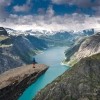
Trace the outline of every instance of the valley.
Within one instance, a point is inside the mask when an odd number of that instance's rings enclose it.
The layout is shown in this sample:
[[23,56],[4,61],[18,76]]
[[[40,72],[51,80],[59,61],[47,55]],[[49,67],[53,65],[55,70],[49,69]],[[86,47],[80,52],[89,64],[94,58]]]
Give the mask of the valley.
[[[2,91],[6,91],[6,89],[10,87],[14,91],[16,92],[13,93],[12,93],[10,89],[7,93],[1,91],[2,95],[0,95],[0,100],[6,100],[5,96],[11,95],[13,94],[13,98],[12,96],[8,97],[9,99],[7,100],[32,100],[34,97],[34,100],[42,100],[46,98],[46,100],[50,100],[51,97],[52,99],[53,100],[74,99],[95,98],[99,98],[98,92],[96,94],[95,89],[99,92],[99,76],[99,72],[95,75],[94,75],[97,68],[99,71],[99,65],[98,67],[99,62],[100,44],[99,46],[100,37],[100,33],[95,33],[94,35],[94,31],[93,29],[86,31],[88,30],[84,30],[79,34],[73,34],[73,32],[58,32],[54,34],[51,35],[43,34],[35,36],[39,33],[35,33],[33,36],[34,31],[30,34],[30,31],[26,31],[27,35],[23,34],[17,34],[18,32],[14,30],[10,29],[6,29],[9,30],[8,32],[3,28],[4,33],[0,35],[0,68],[1,78],[4,74],[5,75],[2,79],[0,85],[1,89],[0,90]],[[38,65],[36,65],[37,70],[35,72],[33,67],[31,66],[33,57],[35,58],[38,63]],[[96,83],[97,85],[98,83],[97,88],[93,88],[93,92],[92,93],[90,93],[92,86],[87,85],[89,84],[94,80],[95,78],[94,87]],[[90,74],[93,74],[94,76],[93,79],[89,80],[85,78],[85,74],[87,74],[87,77],[91,78]],[[15,73],[15,77],[12,78],[12,75],[13,71],[17,72],[20,74]],[[42,68],[44,69],[42,71],[41,67],[37,67],[37,66],[41,66],[41,64],[43,64]],[[47,91],[52,95],[47,95],[45,91]],[[94,93],[96,96],[87,95],[89,94],[87,93],[91,94]],[[9,77],[12,80],[16,80],[13,82],[14,81],[9,81]],[[88,84],[84,84],[85,79],[86,80]],[[17,86],[18,87],[19,87],[17,91],[15,90]],[[34,74],[38,72],[38,69],[40,74]],[[91,70],[91,65],[93,65],[94,66]],[[82,79],[83,80],[81,84],[79,83]],[[23,73],[24,69],[26,69],[25,73]],[[87,86],[88,90],[83,86]],[[84,91],[88,91],[86,93],[85,95]],[[18,77],[17,80],[14,78]],[[57,95],[55,98],[54,94]],[[79,89],[78,92],[77,91],[76,93],[77,89]],[[91,62],[95,62],[93,63],[91,64]],[[10,76],[6,78],[6,76]],[[2,84],[2,80],[4,80],[3,82]],[[85,90],[83,91],[83,87]],[[15,32],[14,34],[12,33]],[[73,81],[76,80],[75,82]],[[24,84],[23,86],[21,85]]]
[[100,100],[100,0],[0,0],[0,100]]

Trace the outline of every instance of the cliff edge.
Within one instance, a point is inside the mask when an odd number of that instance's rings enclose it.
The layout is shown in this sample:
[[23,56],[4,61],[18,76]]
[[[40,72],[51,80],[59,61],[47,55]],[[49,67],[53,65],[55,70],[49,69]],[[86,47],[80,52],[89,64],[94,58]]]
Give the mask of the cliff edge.
[[100,53],[89,57],[87,57],[82,59],[72,67],[68,70],[62,75],[60,76],[55,80],[51,83],[47,85],[44,89],[41,90],[33,100],[100,100]]
[[28,65],[12,69],[8,71],[7,71],[4,73],[0,75],[0,100],[17,100],[18,98],[28,86],[32,84],[40,75],[46,71],[48,67],[46,65],[42,64],[36,64],[34,69],[32,65]]

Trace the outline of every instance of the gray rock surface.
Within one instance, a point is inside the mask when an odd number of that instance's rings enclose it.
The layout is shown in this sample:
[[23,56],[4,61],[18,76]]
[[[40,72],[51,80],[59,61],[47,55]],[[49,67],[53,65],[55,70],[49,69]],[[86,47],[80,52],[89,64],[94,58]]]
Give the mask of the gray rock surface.
[[35,82],[36,79],[47,70],[48,67],[46,65],[42,64],[36,64],[34,69],[32,65],[30,65],[24,66],[9,70],[10,71],[7,71],[4,73],[0,75],[0,100],[18,100],[18,97],[23,93],[26,88],[34,82]]
[[88,37],[83,41],[79,43],[74,46],[69,50],[65,52],[66,58],[65,62],[67,62],[65,63],[69,65],[72,66],[76,63],[81,59],[85,57],[88,57],[94,54],[100,53],[100,34],[98,33],[93,35],[89,37]]
[[[32,63],[32,57],[37,54],[39,50],[40,51],[41,49],[37,47],[41,47],[43,51],[43,48],[47,48],[44,41],[40,40],[36,38],[33,37],[35,36],[29,36],[31,37],[31,41],[29,37],[29,39],[23,35],[19,35],[21,36],[9,36],[8,38],[4,38],[3,36],[3,40],[0,43],[1,43],[0,48],[0,73],[2,73],[12,68],[15,68],[21,66],[25,64],[29,64]],[[37,42],[38,42],[41,41],[41,45],[38,46]]]
[[100,54],[95,55],[90,57],[87,57],[82,59],[76,64],[67,71],[62,75],[60,76],[55,80],[51,83],[49,84],[43,89],[39,92],[33,100],[100,100]]
[[2,27],[0,27],[0,37],[1,35],[8,36],[8,34],[6,30]]

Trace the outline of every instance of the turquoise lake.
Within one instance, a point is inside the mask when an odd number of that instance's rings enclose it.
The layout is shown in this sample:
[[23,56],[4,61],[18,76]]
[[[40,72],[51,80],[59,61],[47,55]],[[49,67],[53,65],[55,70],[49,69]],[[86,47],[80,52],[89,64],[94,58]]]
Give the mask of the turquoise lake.
[[37,81],[30,86],[24,91],[22,95],[18,100],[32,100],[32,99],[37,93],[37,92],[47,85],[47,84],[51,82],[55,79],[60,75],[64,73],[69,67],[65,66],[60,64],[62,60],[64,60],[65,57],[64,52],[65,51],[67,47],[57,47],[53,48],[46,50],[42,53],[35,56],[36,61],[39,63],[45,64],[49,66],[49,69],[42,75],[37,79]]

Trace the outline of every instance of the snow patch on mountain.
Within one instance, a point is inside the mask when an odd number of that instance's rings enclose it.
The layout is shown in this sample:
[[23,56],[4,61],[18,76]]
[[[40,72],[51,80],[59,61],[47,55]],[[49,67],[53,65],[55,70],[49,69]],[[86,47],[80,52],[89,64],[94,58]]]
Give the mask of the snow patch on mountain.
[[42,36],[46,36],[53,35],[59,33],[65,33],[74,34],[75,36],[75,34],[79,35],[83,34],[81,35],[91,35],[95,33],[96,32],[100,31],[100,29],[88,29],[79,31],[69,30],[71,31],[66,31],[62,30],[58,32],[59,31],[54,31],[40,30],[42,31],[38,30],[25,30],[27,31],[14,30],[9,28],[5,28],[6,30],[9,34],[10,35],[22,35],[20,34],[28,35],[32,35],[38,37]]

